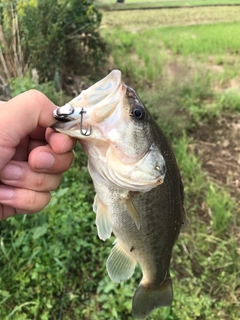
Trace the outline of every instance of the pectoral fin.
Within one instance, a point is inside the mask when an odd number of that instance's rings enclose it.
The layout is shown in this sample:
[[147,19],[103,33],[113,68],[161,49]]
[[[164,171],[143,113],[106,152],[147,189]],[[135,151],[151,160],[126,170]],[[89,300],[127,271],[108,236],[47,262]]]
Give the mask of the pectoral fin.
[[115,244],[111,251],[111,252],[107,260],[106,266],[109,275],[112,280],[113,281],[118,283],[125,280],[129,279],[133,274],[135,268],[136,262],[126,251],[123,247],[119,242],[115,241]]
[[133,203],[131,198],[129,198],[125,200],[126,202],[127,209],[131,217],[139,230],[140,228],[140,219],[137,211]]
[[109,238],[110,238],[112,231],[112,227],[110,222],[108,210],[106,206],[104,205],[96,194],[95,197],[93,207],[93,209],[96,214],[96,222],[98,234],[99,238],[104,241]]

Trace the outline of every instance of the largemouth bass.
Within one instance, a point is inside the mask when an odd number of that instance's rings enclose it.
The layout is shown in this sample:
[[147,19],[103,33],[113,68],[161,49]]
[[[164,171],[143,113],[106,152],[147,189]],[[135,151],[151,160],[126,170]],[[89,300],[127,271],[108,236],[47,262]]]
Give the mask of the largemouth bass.
[[69,135],[78,138],[88,156],[88,169],[93,181],[96,193],[93,208],[96,214],[96,222],[99,239],[106,240],[113,234],[117,237],[106,264],[109,276],[115,282],[119,282],[129,279],[133,274],[137,262],[141,266],[143,277],[135,292],[132,303],[132,313],[135,318],[143,319],[156,308],[171,305],[173,297],[172,283],[169,271],[172,250],[181,228],[185,221],[185,215],[183,203],[183,188],[180,175],[173,152],[164,134],[155,122],[135,91],[122,82],[120,71],[114,70],[109,75],[86,90],[69,103],[55,111],[54,115],[56,119],[65,121],[54,124],[55,130]]

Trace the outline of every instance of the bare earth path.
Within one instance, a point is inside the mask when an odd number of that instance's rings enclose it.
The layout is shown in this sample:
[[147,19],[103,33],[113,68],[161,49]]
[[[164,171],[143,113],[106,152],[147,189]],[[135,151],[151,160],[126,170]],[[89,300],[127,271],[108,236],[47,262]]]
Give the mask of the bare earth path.
[[194,151],[201,158],[203,168],[208,174],[210,179],[220,186],[227,187],[234,198],[239,202],[240,196],[240,115],[226,115],[225,117],[218,119],[214,119],[210,122],[202,124],[198,129],[195,129],[192,135],[195,141],[194,144]]

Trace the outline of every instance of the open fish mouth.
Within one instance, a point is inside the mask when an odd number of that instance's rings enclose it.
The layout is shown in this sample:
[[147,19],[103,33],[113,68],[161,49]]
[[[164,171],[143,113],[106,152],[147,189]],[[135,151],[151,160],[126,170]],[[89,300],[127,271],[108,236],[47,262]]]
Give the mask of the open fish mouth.
[[[95,126],[99,123],[105,120],[113,113],[120,101],[124,97],[126,90],[126,86],[122,82],[121,72],[118,70],[113,70],[110,74],[87,89],[82,91],[81,94],[68,103],[62,107],[57,108],[54,112],[54,116],[59,122],[54,125],[53,128],[58,129],[56,128],[67,130],[72,127],[73,123],[68,125],[64,124],[61,124],[61,122],[69,122],[75,121],[75,123],[79,125],[79,133],[87,129],[90,125]],[[80,128],[81,124],[82,128]]]

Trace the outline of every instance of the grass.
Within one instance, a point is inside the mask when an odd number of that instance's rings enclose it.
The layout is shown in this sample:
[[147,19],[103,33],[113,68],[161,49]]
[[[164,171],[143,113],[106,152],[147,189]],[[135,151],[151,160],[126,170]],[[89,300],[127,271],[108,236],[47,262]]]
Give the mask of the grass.
[[187,1],[181,0],[170,0],[166,1],[162,0],[159,1],[153,0],[148,1],[144,0],[126,0],[125,3],[119,3],[118,4],[116,0],[98,0],[97,2],[96,0],[96,5],[105,10],[114,10],[118,11],[121,10],[125,10],[150,8],[154,8],[175,7],[204,6],[227,5],[240,4],[240,0],[191,0]]
[[240,41],[238,35],[240,28],[240,23],[223,23],[207,25],[198,25],[177,27],[159,27],[144,29],[138,33],[125,31],[117,22],[118,28],[114,29],[102,29],[104,35],[114,47],[112,54],[114,66],[123,71],[128,80],[137,79],[132,85],[137,85],[139,90],[148,95],[146,101],[160,99],[161,112],[164,112],[166,100],[168,100],[168,112],[172,109],[170,105],[174,105],[173,109],[176,110],[176,103],[179,111],[187,110],[195,122],[207,117],[212,117],[220,114],[222,110],[229,109],[239,111],[239,92],[231,87],[231,81],[239,79],[238,73],[240,61],[239,54]]
[[[183,56],[188,56],[191,54],[199,55],[203,54],[212,55],[221,55],[225,53],[234,54],[238,54],[240,45],[240,40],[237,35],[240,30],[240,23],[229,23],[228,25],[224,24],[210,25],[212,26],[199,25],[187,27],[180,27],[173,32],[173,28],[164,28],[161,33],[161,39],[166,49],[170,50],[175,54],[179,54]],[[152,36],[156,36],[159,31],[157,28]],[[146,36],[153,32],[150,30],[146,32]]]
[[240,21],[240,7],[236,7],[219,7],[209,8],[205,7],[191,8],[172,9],[172,10],[167,9],[157,10],[147,10],[143,11],[141,10],[114,12],[103,14],[102,28],[116,28],[130,32],[137,32],[154,27],[169,26],[179,26],[205,24],[214,24],[220,22],[236,22]]
[[[153,16],[151,30],[146,22],[152,16],[149,12],[135,20],[136,25],[126,30],[126,22],[131,20],[126,13],[115,18],[115,11],[106,15],[103,20],[105,25],[110,21],[109,28],[102,28],[102,33],[112,46],[112,55],[108,68],[117,67],[122,70],[126,82],[135,88],[172,143],[183,179],[186,195],[185,199],[186,209],[191,225],[181,233],[173,252],[171,271],[174,289],[174,301],[172,307],[157,310],[147,320],[192,320],[239,319],[240,289],[240,259],[239,236],[240,232],[239,209],[228,191],[209,181],[207,173],[203,172],[200,160],[192,151],[192,139],[190,134],[199,123],[209,121],[214,117],[221,117],[226,112],[239,113],[240,99],[239,92],[232,87],[233,80],[239,81],[238,73],[240,61],[237,49],[239,45],[239,23],[199,25],[201,26],[157,27]],[[104,243],[98,239],[94,222],[95,218],[92,208],[94,192],[86,167],[86,157],[78,146],[73,166],[64,176],[61,187],[53,193],[52,201],[46,209],[37,214],[11,218],[1,223],[0,246],[0,319],[33,320],[62,319],[66,320],[131,319],[131,298],[141,276],[139,268],[132,279],[119,285],[112,283],[107,274],[105,265],[113,240]],[[17,93],[22,89],[18,79],[15,83],[15,89]],[[215,22],[215,9],[208,13]],[[186,24],[184,13],[178,23]]]

